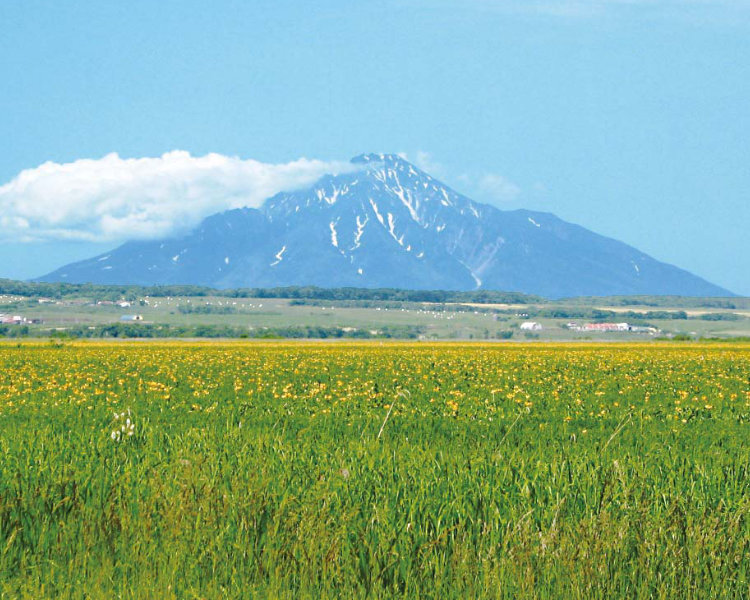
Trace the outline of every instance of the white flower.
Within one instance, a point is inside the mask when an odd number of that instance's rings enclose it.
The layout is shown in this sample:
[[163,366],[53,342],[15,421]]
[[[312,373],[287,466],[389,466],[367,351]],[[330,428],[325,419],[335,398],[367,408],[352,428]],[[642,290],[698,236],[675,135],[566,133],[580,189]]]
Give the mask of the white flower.
[[110,436],[113,441],[117,442],[122,440],[124,433],[129,437],[134,435],[135,424],[130,417],[131,416],[130,409],[127,409],[128,412],[114,413],[114,420],[117,421],[124,420],[124,423],[111,432]]

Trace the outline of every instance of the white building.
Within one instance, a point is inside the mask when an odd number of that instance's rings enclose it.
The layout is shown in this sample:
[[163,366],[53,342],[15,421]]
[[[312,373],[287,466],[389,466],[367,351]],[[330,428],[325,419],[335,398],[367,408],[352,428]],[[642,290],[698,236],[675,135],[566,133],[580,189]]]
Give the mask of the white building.
[[520,329],[526,331],[538,331],[544,329],[540,323],[532,321],[527,321],[520,324]]

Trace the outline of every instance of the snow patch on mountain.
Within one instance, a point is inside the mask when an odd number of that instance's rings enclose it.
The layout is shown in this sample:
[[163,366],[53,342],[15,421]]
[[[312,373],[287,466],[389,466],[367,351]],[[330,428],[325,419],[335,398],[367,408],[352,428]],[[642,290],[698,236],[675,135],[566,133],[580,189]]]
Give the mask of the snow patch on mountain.
[[364,220],[361,219],[360,215],[356,215],[356,223],[357,229],[355,233],[354,242],[353,247],[352,245],[351,250],[354,250],[360,247],[361,243],[361,239],[366,225],[370,218],[366,216]]
[[334,247],[338,248],[338,237],[334,222],[332,220],[329,225],[331,234],[331,243]]
[[412,219],[416,222],[421,224],[419,216],[415,208],[412,203],[413,202],[412,197],[410,191],[402,189],[404,188],[400,186],[397,188],[386,188],[390,191],[396,195],[400,199],[402,203],[408,210]]
[[392,213],[388,212],[388,232],[399,245],[402,246],[404,245],[404,237],[403,233],[399,238],[395,231],[395,219]]
[[283,255],[286,250],[286,245],[284,245],[277,254],[274,255],[276,259],[276,260],[271,263],[270,262],[270,266],[275,266],[280,263],[283,259]]
[[482,281],[477,275],[469,266],[462,261],[457,261],[466,268],[470,275],[473,279],[475,283],[475,289],[481,289]]
[[372,198],[369,198],[369,201],[372,208],[377,218],[381,225],[385,227],[385,222],[383,218],[378,209],[377,205]]
[[331,191],[331,195],[329,196],[324,189],[321,188],[317,189],[316,194],[320,201],[324,201],[328,204],[331,205],[335,204],[340,196],[345,195],[348,191],[348,187],[344,185],[341,189],[334,186]]

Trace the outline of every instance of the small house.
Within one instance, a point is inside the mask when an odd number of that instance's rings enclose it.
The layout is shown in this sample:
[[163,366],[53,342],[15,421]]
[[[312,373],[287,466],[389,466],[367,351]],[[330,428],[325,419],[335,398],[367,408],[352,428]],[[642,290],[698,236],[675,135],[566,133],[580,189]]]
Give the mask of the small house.
[[142,321],[144,316],[140,315],[123,315],[119,318],[121,322],[131,322]]

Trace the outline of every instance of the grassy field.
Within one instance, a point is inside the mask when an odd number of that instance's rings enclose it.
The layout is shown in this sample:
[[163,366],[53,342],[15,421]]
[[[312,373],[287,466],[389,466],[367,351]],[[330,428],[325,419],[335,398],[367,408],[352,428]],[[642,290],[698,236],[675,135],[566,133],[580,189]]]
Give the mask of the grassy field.
[[146,343],[2,344],[0,353],[0,597],[239,598],[401,597],[440,598],[746,598],[750,596],[750,348],[749,344],[627,345],[213,343]]
[[[410,328],[426,340],[465,339],[504,339],[556,341],[590,340],[595,341],[643,341],[665,335],[688,335],[692,337],[729,337],[750,336],[750,309],[745,298],[730,299],[737,308],[683,308],[676,298],[673,304],[612,306],[602,299],[549,302],[545,304],[455,304],[371,302],[366,306],[355,306],[334,302],[321,302],[317,305],[296,305],[288,299],[273,298],[171,297],[150,298],[147,303],[134,300],[131,306],[100,305],[90,298],[66,298],[50,303],[39,304],[36,298],[0,297],[0,313],[19,314],[29,319],[42,320],[41,324],[31,325],[31,331],[46,335],[63,333],[73,328],[94,328],[118,323],[123,315],[141,315],[145,324],[176,326],[228,326],[247,333],[261,331],[265,328],[300,327],[323,327],[376,332],[388,327]],[[654,326],[661,331],[657,334],[627,332],[613,333],[572,331],[565,327],[572,321],[582,324],[596,320]],[[538,315],[539,311],[559,311],[573,314],[582,309],[607,311],[610,315],[603,318]],[[636,319],[633,314],[647,315],[656,311],[666,313],[685,312],[689,319],[650,318]],[[520,331],[520,325],[526,321],[536,321],[544,328],[536,332]],[[187,308],[203,309],[207,312],[184,312]],[[706,320],[706,314],[727,320]]]

